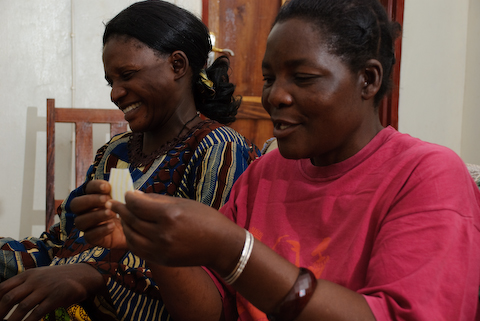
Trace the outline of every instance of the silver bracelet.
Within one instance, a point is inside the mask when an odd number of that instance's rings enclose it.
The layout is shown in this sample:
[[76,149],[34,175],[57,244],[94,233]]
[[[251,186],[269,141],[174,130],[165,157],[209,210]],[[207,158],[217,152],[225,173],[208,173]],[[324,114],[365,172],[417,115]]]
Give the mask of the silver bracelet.
[[226,277],[224,279],[225,282],[230,285],[234,283],[236,281],[243,271],[249,259],[252,252],[254,242],[254,238],[252,234],[247,230],[245,230],[246,232],[246,236],[244,246],[239,260],[233,271]]

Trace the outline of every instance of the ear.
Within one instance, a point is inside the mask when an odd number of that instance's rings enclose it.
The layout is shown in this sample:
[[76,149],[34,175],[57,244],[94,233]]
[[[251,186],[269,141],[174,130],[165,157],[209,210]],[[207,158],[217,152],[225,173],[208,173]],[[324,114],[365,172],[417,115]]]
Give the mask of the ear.
[[175,51],[169,56],[169,61],[172,67],[172,69],[175,74],[175,75],[174,79],[177,80],[185,76],[187,73],[189,69],[189,61],[186,55],[183,51]]
[[361,72],[360,79],[362,82],[361,87],[362,85],[362,99],[367,100],[374,98],[380,88],[382,84],[383,72],[383,68],[381,64],[378,60],[374,59],[367,60],[366,66]]

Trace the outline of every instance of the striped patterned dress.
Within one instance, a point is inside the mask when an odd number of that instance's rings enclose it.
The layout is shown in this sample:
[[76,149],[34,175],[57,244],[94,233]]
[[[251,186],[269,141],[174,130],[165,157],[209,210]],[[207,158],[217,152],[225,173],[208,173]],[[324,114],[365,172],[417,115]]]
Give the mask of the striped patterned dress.
[[[0,239],[0,244],[3,254],[0,260],[0,278],[8,278],[24,270],[38,266],[71,264],[83,262],[95,267],[103,276],[109,292],[109,297],[98,296],[87,302],[82,303],[82,307],[90,315],[92,320],[169,320],[169,314],[165,309],[157,287],[148,268],[143,260],[128,251],[109,250],[87,244],[82,236],[84,234],[74,227],[74,214],[69,211],[69,204],[73,198],[84,194],[84,187],[90,179],[102,179],[108,181],[111,168],[129,168],[135,188],[147,193],[155,193],[193,199],[218,209],[225,203],[234,182],[250,163],[259,156],[259,150],[231,128],[212,121],[205,121],[203,125],[188,134],[186,138],[168,151],[145,166],[134,168],[130,165],[128,147],[132,132],[118,135],[97,151],[94,163],[89,169],[85,183],[71,193],[58,210],[60,221],[39,238],[28,238],[21,241],[17,241],[7,238]],[[52,314],[48,319],[54,319]]]

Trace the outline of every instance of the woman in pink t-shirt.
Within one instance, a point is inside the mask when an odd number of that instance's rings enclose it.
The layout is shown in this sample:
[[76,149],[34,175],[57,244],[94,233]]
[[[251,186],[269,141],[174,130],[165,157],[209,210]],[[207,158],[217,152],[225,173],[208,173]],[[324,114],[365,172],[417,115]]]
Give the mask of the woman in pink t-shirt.
[[[270,33],[262,66],[264,81],[262,104],[272,119],[279,148],[255,161],[236,183],[226,204],[219,212],[191,201],[135,192],[126,194],[126,205],[110,200],[104,205],[111,210],[83,214],[77,220],[77,224],[92,243],[117,247],[126,247],[149,262],[152,272],[157,265],[179,266],[203,266],[210,269],[212,280],[201,278],[195,280],[206,285],[201,293],[190,293],[186,279],[175,279],[178,285],[184,284],[185,296],[177,298],[178,305],[168,308],[180,312],[177,317],[192,320],[330,320],[473,320],[476,311],[480,269],[479,203],[480,195],[460,158],[444,147],[426,143],[381,125],[378,113],[379,103],[389,89],[392,67],[395,62],[394,41],[401,28],[390,21],[378,0],[291,0],[283,6]],[[205,308],[201,311],[191,311],[187,300],[201,300]],[[122,229],[112,221],[117,220],[115,213],[121,215]],[[101,185],[89,184],[90,188],[101,191]],[[210,287],[213,279],[218,288]]]

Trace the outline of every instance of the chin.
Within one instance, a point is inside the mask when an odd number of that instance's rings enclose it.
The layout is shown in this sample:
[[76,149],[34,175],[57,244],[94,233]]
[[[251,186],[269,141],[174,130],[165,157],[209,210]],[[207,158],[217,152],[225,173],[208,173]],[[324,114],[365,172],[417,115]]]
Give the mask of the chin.
[[133,123],[129,122],[129,125],[130,131],[138,133],[145,132],[146,130],[145,126],[143,124],[139,124],[134,122]]
[[297,159],[308,158],[308,156],[304,155],[298,145],[294,146],[287,144],[278,142],[278,149],[280,153],[284,158],[289,159]]

